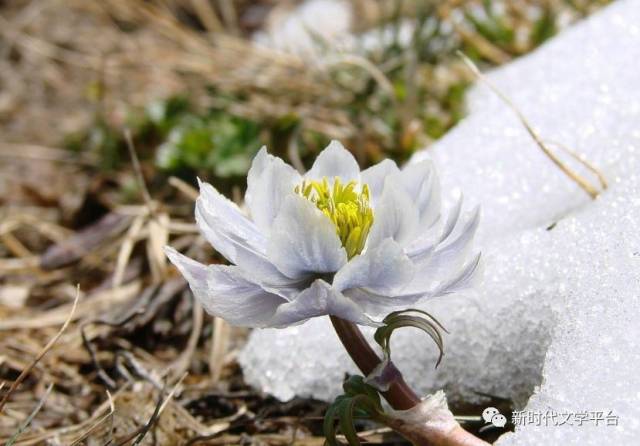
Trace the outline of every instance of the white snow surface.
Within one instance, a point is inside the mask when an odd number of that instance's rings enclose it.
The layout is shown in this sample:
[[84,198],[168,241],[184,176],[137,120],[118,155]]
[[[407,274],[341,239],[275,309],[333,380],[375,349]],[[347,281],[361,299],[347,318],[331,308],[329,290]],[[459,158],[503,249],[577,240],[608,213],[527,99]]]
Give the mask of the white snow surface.
[[[640,433],[640,145],[640,0],[622,0],[567,30],[535,52],[491,73],[488,78],[512,99],[546,141],[556,141],[582,154],[604,173],[610,188],[594,201],[562,173],[537,148],[513,114],[494,94],[480,84],[470,93],[470,115],[430,149],[417,154],[416,159],[431,156],[439,168],[443,187],[449,198],[462,190],[467,203],[482,205],[483,215],[478,241],[485,259],[485,282],[476,292],[426,302],[421,306],[434,314],[452,332],[444,338],[446,355],[439,369],[433,369],[438,352],[425,335],[408,329],[393,335],[392,357],[411,385],[424,394],[445,388],[450,400],[481,401],[476,391],[513,399],[519,409],[538,411],[610,412],[619,418],[618,427],[587,422],[580,426],[521,426],[501,439],[498,445],[633,445]],[[296,395],[330,399],[339,393],[343,374],[357,371],[342,349],[326,317],[286,330],[254,330],[240,358],[247,382],[286,401]]]

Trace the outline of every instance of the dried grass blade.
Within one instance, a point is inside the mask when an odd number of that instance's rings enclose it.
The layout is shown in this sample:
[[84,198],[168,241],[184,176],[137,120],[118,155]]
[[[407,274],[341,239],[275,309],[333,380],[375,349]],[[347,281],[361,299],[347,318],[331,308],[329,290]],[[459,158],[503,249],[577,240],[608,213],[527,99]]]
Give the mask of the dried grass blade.
[[0,414],[2,409],[12,394],[19,386],[33,368],[55,344],[64,332],[72,320],[80,297],[80,289],[78,284],[75,299],[69,315],[61,328],[58,332],[45,346],[27,368],[23,369],[23,370],[18,377],[12,384],[0,402]]
[[125,236],[125,238],[118,253],[113,281],[113,288],[117,288],[122,284],[124,273],[135,244],[136,239],[142,229],[145,218],[142,216],[137,216],[130,227]]
[[49,384],[44,394],[34,409],[26,419],[19,427],[13,436],[7,441],[6,446],[12,446],[18,438],[30,424],[35,416],[43,407],[45,402],[49,396],[53,388],[53,384]]
[[213,320],[214,327],[212,337],[212,346],[210,354],[209,363],[210,371],[213,382],[217,382],[220,378],[224,364],[224,357],[227,350],[227,346],[229,331],[230,328],[226,321],[220,318],[214,317]]
[[[466,56],[462,52],[458,51],[458,55],[462,58],[463,61],[479,80],[486,84],[507,106],[512,109],[518,118],[534,141],[546,156],[566,175],[580,187],[594,200],[601,192],[591,184],[578,173],[561,161],[547,146],[538,134],[532,127],[524,115],[515,105],[511,100],[480,72],[476,65]],[[596,168],[588,165],[580,158],[576,157],[577,160],[591,170]],[[602,176],[598,171],[598,177]]]

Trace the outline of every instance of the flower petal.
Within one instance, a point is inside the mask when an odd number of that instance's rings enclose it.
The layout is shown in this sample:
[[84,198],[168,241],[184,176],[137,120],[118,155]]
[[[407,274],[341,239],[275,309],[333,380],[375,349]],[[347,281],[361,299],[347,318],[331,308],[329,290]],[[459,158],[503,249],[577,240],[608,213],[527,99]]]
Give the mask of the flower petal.
[[331,180],[338,176],[344,183],[353,180],[359,181],[360,175],[360,170],[357,162],[351,153],[343,147],[341,143],[337,141],[331,141],[331,143],[319,154],[310,170],[305,175],[305,179],[316,180],[321,180],[324,176]]
[[254,281],[260,284],[265,290],[281,296],[290,299],[307,285],[296,279],[292,279],[282,274],[269,260],[266,255],[253,249],[242,240],[226,232],[220,231],[218,223],[209,221],[214,218],[207,215],[200,207],[196,207],[196,221],[199,222],[201,228],[205,227],[205,234],[210,243],[230,261],[238,266],[244,271],[250,271]]
[[385,179],[392,174],[398,174],[400,171],[395,162],[389,159],[386,159],[361,172],[361,183],[368,185],[370,191],[372,204],[375,208],[377,202],[381,195],[383,190]]
[[226,199],[210,185],[201,182],[201,195],[196,203],[195,217],[201,230],[209,242],[227,259],[241,268],[245,271],[250,271],[253,278],[265,290],[289,299],[298,294],[300,290],[308,286],[308,281],[303,282],[285,276],[270,262],[266,255],[266,242],[263,235],[259,232],[253,223],[245,218],[235,204]]
[[[398,293],[389,292],[385,293],[363,288],[355,288],[344,291],[345,295],[357,303],[368,314],[374,315],[385,314],[400,308],[405,308],[423,299],[441,296],[453,293],[476,286],[482,275],[482,266],[481,257],[479,253],[470,261],[462,265],[462,261],[466,258],[466,254],[449,257],[449,253],[443,257],[433,256],[429,263],[415,265],[414,279]],[[464,227],[474,227],[477,213],[475,212]],[[462,236],[460,240],[466,238]]]
[[406,308],[414,303],[423,296],[414,294],[405,296],[400,294],[388,295],[376,293],[362,288],[353,288],[343,292],[344,295],[353,301],[367,314],[374,316],[385,316],[393,311]]
[[196,202],[196,221],[202,233],[217,251],[234,264],[238,247],[257,253],[263,253],[266,249],[266,239],[252,222],[244,216],[237,206],[218,192],[212,185],[200,181],[200,195]]
[[247,190],[245,196],[245,201],[250,211],[252,219],[263,234],[268,234],[275,218],[286,196],[293,193],[296,185],[302,182],[301,176],[295,169],[287,164],[281,159],[268,154],[264,146],[256,156],[253,161],[247,177]]
[[444,226],[442,234],[440,238],[440,242],[446,240],[451,234],[458,223],[459,222],[462,208],[463,196],[461,195],[456,202],[453,207],[447,218],[447,220]]
[[374,213],[374,221],[368,239],[368,247],[375,247],[387,238],[391,238],[403,246],[409,243],[415,235],[418,224],[418,211],[414,205],[409,195],[399,183],[393,177],[388,177],[385,182],[384,188],[379,202]]
[[430,293],[434,297],[450,294],[464,290],[476,286],[478,281],[480,281],[482,277],[482,263],[481,255],[479,252],[472,260],[466,263],[459,273],[448,280],[442,283]]
[[257,283],[265,290],[283,297],[288,300],[292,300],[300,291],[308,287],[310,280],[308,277],[297,278],[293,279],[286,276],[265,256],[256,254],[246,250],[238,249],[236,253],[236,264],[244,271],[250,273],[252,280]]
[[407,308],[408,305],[412,305],[423,299],[442,296],[464,290],[475,286],[482,276],[481,257],[479,253],[475,258],[466,264],[454,275],[430,289],[407,291],[400,294],[390,295],[377,294],[362,288],[358,288],[345,291],[344,294],[352,300],[368,314],[374,315],[385,314],[400,308]]
[[374,326],[379,326],[383,324],[374,321],[364,314],[361,308],[351,300],[347,298],[341,293],[334,289],[326,282],[318,278],[311,286],[302,292],[291,302],[279,306],[273,318],[269,321],[268,325],[272,327],[281,328],[291,325],[303,322],[313,317],[328,315],[332,315],[358,324]]
[[238,267],[232,266],[213,265],[207,266],[193,260],[179,253],[171,247],[165,247],[165,253],[173,264],[177,267],[188,282],[196,298],[203,306],[208,313],[220,317],[233,325],[253,327],[260,327],[273,317],[279,306],[287,301],[281,297],[267,292],[258,285],[247,279]]
[[431,227],[438,219],[440,215],[441,206],[439,181],[431,160],[427,159],[418,163],[410,164],[403,169],[398,175],[401,182],[414,202],[418,210],[421,230]]
[[299,278],[314,273],[334,273],[347,262],[346,252],[342,246],[335,228],[328,217],[320,211],[308,200],[298,195],[290,195],[286,199],[279,213],[274,222],[267,248],[267,257],[285,276],[292,278]]
[[374,293],[389,294],[396,292],[410,282],[414,273],[414,265],[401,248],[393,239],[387,238],[379,245],[351,259],[335,276],[333,282],[333,287],[339,291],[355,288],[366,288]]
[[414,279],[407,287],[407,292],[415,292],[432,289],[444,280],[448,280],[451,277],[457,275],[461,268],[463,263],[470,253],[476,229],[479,223],[479,210],[477,206],[463,224],[458,223],[453,231],[444,242],[435,247],[428,255],[408,256],[414,261],[416,272]]
[[460,196],[449,213],[446,221],[442,227],[440,234],[435,234],[429,231],[415,239],[407,246],[406,251],[409,257],[415,262],[426,258],[430,256],[438,245],[449,238],[455,229],[460,223],[460,218],[462,206],[462,196]]

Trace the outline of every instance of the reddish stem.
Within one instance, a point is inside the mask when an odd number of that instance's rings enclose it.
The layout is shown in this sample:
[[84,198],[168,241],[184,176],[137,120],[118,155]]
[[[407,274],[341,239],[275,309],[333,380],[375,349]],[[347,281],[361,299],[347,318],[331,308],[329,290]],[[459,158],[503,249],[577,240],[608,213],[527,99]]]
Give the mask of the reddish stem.
[[[426,425],[423,427],[404,424],[401,420],[397,420],[390,426],[402,434],[416,445],[423,446],[489,446],[487,443],[466,431],[456,423],[455,428],[448,430],[444,430]],[[332,323],[341,342],[357,366],[365,376],[369,375],[381,361],[377,353],[373,350],[356,325],[352,323],[334,316],[330,316]],[[387,391],[382,393],[383,396],[395,410],[407,410],[418,404],[421,400],[418,396],[408,385],[404,380],[400,373]]]
[[[353,360],[361,371],[365,376],[369,375],[373,370],[381,361],[377,353],[373,350],[356,325],[352,323],[334,316],[331,316],[332,323],[343,345]],[[413,407],[420,402],[420,398],[412,390],[400,375],[391,385],[388,391],[382,393],[384,397],[395,410],[405,410]]]

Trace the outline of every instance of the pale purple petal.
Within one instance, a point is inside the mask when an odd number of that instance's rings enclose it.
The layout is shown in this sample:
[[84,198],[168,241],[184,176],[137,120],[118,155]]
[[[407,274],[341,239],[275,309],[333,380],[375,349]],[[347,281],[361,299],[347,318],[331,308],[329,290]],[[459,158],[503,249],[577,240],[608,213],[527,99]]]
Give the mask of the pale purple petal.
[[207,239],[224,257],[244,270],[251,273],[252,278],[265,289],[288,299],[295,295],[308,284],[285,276],[270,262],[266,255],[266,242],[263,235],[259,232],[253,223],[243,216],[239,208],[220,194],[210,185],[201,182],[201,195],[196,203],[195,217],[201,230]]
[[218,192],[211,184],[200,182],[200,195],[196,202],[196,221],[202,233],[217,251],[230,261],[235,263],[236,251],[239,247],[257,253],[264,253],[266,249],[266,240],[252,221],[245,217],[236,205]]
[[[219,225],[207,224],[205,233],[209,241],[214,247],[218,247],[218,251],[230,261],[234,263],[245,271],[250,271],[253,279],[265,289],[288,299],[297,294],[306,285],[299,280],[287,277],[278,270],[264,254],[253,249],[242,240],[237,238],[230,234],[219,230]],[[196,206],[196,221],[206,223],[208,217]]]
[[334,273],[347,262],[346,253],[341,243],[334,226],[329,218],[320,211],[308,200],[298,195],[290,195],[285,201],[278,215],[275,220],[268,244],[268,258],[285,276],[292,278],[299,278],[315,273]]
[[370,319],[356,303],[346,297],[341,293],[333,289],[329,284],[319,278],[308,288],[302,292],[291,302],[279,306],[273,318],[269,321],[268,326],[280,328],[303,322],[313,317],[328,315],[332,315],[358,324],[374,326],[380,326],[381,324]]
[[236,253],[236,257],[237,265],[250,274],[252,280],[259,284],[265,290],[283,297],[291,301],[300,291],[308,286],[311,280],[307,277],[297,278],[293,279],[286,276],[274,265],[265,256],[256,254],[239,248]]
[[278,307],[287,301],[281,297],[267,292],[258,285],[247,279],[245,275],[239,267],[231,266],[213,265],[207,266],[193,260],[179,253],[172,248],[166,247],[165,252],[173,264],[177,267],[188,282],[196,298],[203,306],[208,313],[221,318],[233,325],[252,327],[261,327],[274,316]]

